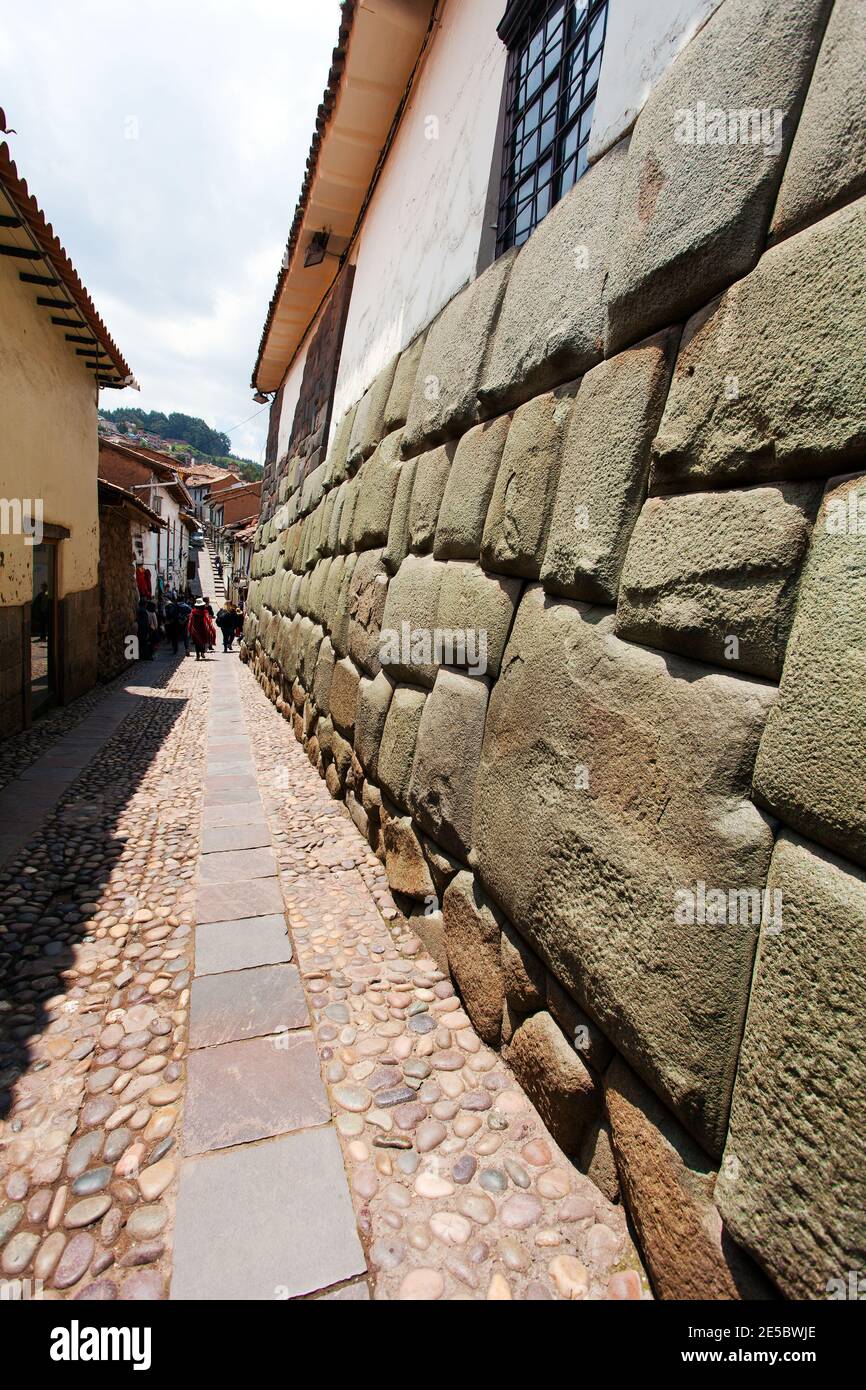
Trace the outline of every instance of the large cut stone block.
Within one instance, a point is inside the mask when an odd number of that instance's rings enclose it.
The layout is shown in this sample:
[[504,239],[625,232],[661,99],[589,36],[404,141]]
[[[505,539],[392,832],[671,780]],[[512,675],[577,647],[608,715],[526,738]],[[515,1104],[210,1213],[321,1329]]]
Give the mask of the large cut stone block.
[[329,637],[324,637],[319,649],[314,675],[312,691],[315,702],[320,711],[327,711],[329,707],[331,684],[336,660],[335,654]]
[[542,1119],[562,1149],[573,1158],[578,1155],[585,1134],[597,1115],[599,1104],[597,1087],[591,1075],[548,1013],[541,1011],[527,1018],[514,1032],[510,1043],[503,1049],[506,1059],[538,1110]]
[[864,74],[866,70],[866,28],[863,23],[862,0],[835,0],[795,135],[771,225],[771,235],[779,238],[827,213],[840,204],[866,192],[866,102],[864,98]]
[[486,679],[443,668],[438,672],[433,689],[424,707],[419,726],[409,793],[409,806],[421,826],[448,850],[467,860],[472,841],[472,820],[475,783],[483,738],[489,691]]
[[335,727],[350,740],[353,736],[360,677],[358,670],[348,657],[336,662],[331,679],[329,713]]
[[559,481],[541,577],[547,590],[579,599],[615,604],[619,579],[630,536],[646,493],[652,440],[658,427],[664,406],[679,333],[665,332],[589,370],[581,383],[563,448]]
[[866,866],[866,620],[866,474],[842,480],[830,480],[813,533],[811,548],[804,569],[776,707],[772,710],[758,753],[754,784],[757,799],[794,829]]
[[509,431],[485,525],[481,553],[481,562],[485,569],[535,578],[539,575],[547,541],[550,518],[559,476],[563,443],[577,391],[577,383],[572,383],[529,401],[515,412]]
[[820,484],[792,483],[748,489],[651,499],[644,505],[630,544],[622,576],[616,624],[617,636],[778,681],[794,610],[799,573],[820,499]]
[[403,462],[400,473],[391,514],[387,544],[384,554],[384,562],[389,574],[395,574],[399,569],[409,550],[409,540],[410,510],[416,466],[416,459],[410,459]]
[[376,778],[380,745],[394,689],[394,682],[381,670],[373,680],[361,678],[356,713],[354,743],[355,750],[367,776]]
[[418,730],[427,696],[425,691],[409,686],[396,686],[388,708],[380,745],[377,773],[379,782],[395,803],[404,808],[408,806],[408,794]]
[[357,476],[358,493],[352,520],[353,546],[357,549],[386,545],[392,509],[400,475],[399,450],[401,431],[396,431],[383,441],[363,466]]
[[762,1278],[724,1232],[721,1218],[712,1201],[716,1167],[625,1063],[617,1057],[605,1075],[605,1095],[612,1144],[626,1206],[637,1232],[656,1294],[663,1299],[684,1300],[750,1299],[771,1296]]
[[441,505],[456,446],[452,443],[437,448],[417,458],[409,515],[409,533],[411,550],[421,553],[432,550]]
[[394,357],[377,376],[357,405],[347,455],[347,462],[350,471],[371,454],[385,434],[384,417],[396,370],[398,358]]
[[359,554],[348,590],[349,616],[348,645],[350,657],[368,674],[374,675],[380,670],[379,653],[380,628],[387,595],[388,575],[383,564],[383,549],[375,549]]
[[383,828],[386,872],[391,889],[413,898],[433,902],[435,895],[434,887],[421,846],[409,816],[402,817],[388,814],[384,817]]
[[396,676],[431,686],[437,673],[433,639],[441,584],[446,566],[429,556],[408,555],[390,582],[381,626],[382,638],[379,655],[382,666]]
[[519,1013],[526,1014],[544,1009],[545,1003],[545,970],[543,964],[509,923],[501,919],[501,966],[504,993],[513,1009]]
[[499,1044],[504,994],[501,955],[501,919],[493,906],[485,897],[477,881],[469,871],[457,873],[446,890],[443,902],[444,935],[449,967],[457,984],[470,1019],[483,1040],[493,1047]]
[[661,327],[681,319],[727,285],[751,271],[763,250],[772,209],[793,135],[796,114],[807,87],[831,0],[726,0],[685,48],[653,90],[633,129],[619,213],[613,233],[607,296],[607,355]]
[[[619,641],[613,634],[613,617],[578,604],[552,602],[534,585],[521,601],[500,678],[491,696],[476,792],[472,838],[480,876],[497,903],[578,1002],[707,1148],[719,1152],[723,1141],[755,945],[755,925],[711,926],[701,908],[701,884],[722,890],[762,888],[772,848],[772,831],[748,798],[755,752],[775,691],[765,684],[720,673]],[[694,898],[694,923],[687,925],[689,894]]]
[[339,656],[346,656],[348,651],[348,636],[350,619],[349,612],[349,593],[358,556],[354,553],[341,558],[345,560],[341,569],[335,565],[331,567],[337,570],[336,578],[336,587],[332,586],[329,576],[328,597],[333,603],[333,608],[329,609],[331,616],[331,637],[334,648]]
[[436,531],[434,554],[437,559],[478,559],[484,526],[511,420],[509,414],[492,421],[481,423],[463,435],[458,445],[448,477]]
[[[862,1140],[866,1121],[866,1052],[863,1041],[863,1020],[866,1009],[866,877],[862,871],[785,832],[775,846],[768,891],[781,894],[781,931],[762,935],[741,1052],[724,1163],[716,1186],[716,1199],[733,1236],[752,1252],[789,1298],[800,1300],[863,1297],[856,1287],[866,1260]],[[849,1271],[855,1271],[855,1292],[850,1291]]]
[[458,436],[480,419],[482,414],[477,394],[485,358],[516,252],[512,250],[501,257],[448,304],[429,329],[419,367],[404,434],[403,453],[408,457],[427,447]]
[[384,426],[386,430],[392,431],[405,425],[427,334],[425,330],[399,355],[384,415]]
[[488,413],[510,408],[557,384],[572,379],[601,359],[604,329],[603,293],[628,146],[628,140],[622,141],[580,179],[543,220],[520,251],[510,276],[480,394]]
[[861,465],[866,445],[866,319],[861,309],[866,295],[866,199],[861,199],[768,251],[753,272],[692,319],[686,328],[660,430],[654,444],[650,491],[679,491],[832,473]]
[[352,434],[357,406],[357,402],[343,416],[334,431],[333,438],[327,461],[330,477],[331,487],[342,482],[348,477],[347,461],[349,446]]
[[521,590],[521,580],[483,572],[476,564],[454,561],[447,564],[440,590],[436,626],[443,637],[448,631],[457,637],[445,664],[457,666],[467,666],[476,674],[486,674],[494,678],[498,675],[504,650]]

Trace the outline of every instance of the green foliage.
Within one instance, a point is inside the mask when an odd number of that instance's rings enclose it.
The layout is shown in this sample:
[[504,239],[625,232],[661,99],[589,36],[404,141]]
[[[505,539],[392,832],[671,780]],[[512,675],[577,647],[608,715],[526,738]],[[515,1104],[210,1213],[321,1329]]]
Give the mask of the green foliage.
[[131,430],[144,431],[166,441],[170,452],[191,453],[204,462],[232,470],[246,481],[258,481],[262,475],[262,467],[252,460],[237,458],[231,452],[231,440],[227,434],[213,429],[202,419],[177,412],[144,411],[136,407],[122,406],[112,410],[101,410],[100,414],[105,418],[111,420],[118,432],[125,435]]

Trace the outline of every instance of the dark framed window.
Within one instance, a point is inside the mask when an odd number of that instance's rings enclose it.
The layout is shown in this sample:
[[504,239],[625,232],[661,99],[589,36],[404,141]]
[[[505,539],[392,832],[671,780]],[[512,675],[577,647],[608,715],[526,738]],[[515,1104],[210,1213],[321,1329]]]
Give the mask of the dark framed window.
[[587,167],[588,145],[607,24],[608,0],[511,0],[498,32],[508,48],[503,159],[497,227],[497,254],[524,242],[555,203],[575,184]]

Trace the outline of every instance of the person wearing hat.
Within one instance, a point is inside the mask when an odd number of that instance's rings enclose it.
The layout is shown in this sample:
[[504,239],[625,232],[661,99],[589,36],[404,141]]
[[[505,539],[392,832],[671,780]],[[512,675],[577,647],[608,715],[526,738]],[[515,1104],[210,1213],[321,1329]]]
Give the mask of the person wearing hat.
[[205,652],[214,642],[216,633],[212,620],[207,610],[207,606],[203,598],[197,598],[190,615],[188,629],[190,637],[195,648],[197,661],[205,659]]

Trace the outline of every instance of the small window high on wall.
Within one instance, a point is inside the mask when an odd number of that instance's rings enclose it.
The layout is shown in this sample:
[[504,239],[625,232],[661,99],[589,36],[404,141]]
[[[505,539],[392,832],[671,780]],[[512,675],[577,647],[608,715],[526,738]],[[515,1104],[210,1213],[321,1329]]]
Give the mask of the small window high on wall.
[[606,28],[608,0],[511,0],[498,31],[509,52],[506,79],[506,100],[502,174],[498,218],[497,254],[524,242],[555,203],[575,184],[587,167],[588,145]]

